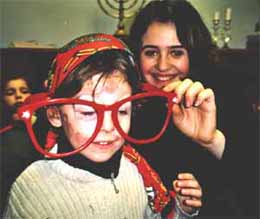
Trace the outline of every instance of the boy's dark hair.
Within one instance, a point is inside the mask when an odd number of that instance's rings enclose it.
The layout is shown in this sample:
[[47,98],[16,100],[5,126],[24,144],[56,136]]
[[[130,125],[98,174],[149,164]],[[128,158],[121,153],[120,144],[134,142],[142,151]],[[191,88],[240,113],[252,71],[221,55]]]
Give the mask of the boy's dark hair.
[[124,74],[125,78],[130,85],[132,89],[133,94],[138,92],[139,82],[138,74],[134,63],[132,58],[126,51],[120,50],[103,50],[105,51],[98,52],[87,59],[80,64],[64,81],[55,91],[54,97],[71,97],[80,91],[85,81],[89,79],[93,76],[100,73],[102,74],[101,78],[106,78],[114,72],[114,70],[117,70]]
[[180,41],[184,47],[188,49],[190,59],[191,63],[191,68],[196,67],[202,64],[204,65],[208,60],[210,51],[213,46],[210,33],[197,10],[188,2],[184,0],[166,0],[162,1],[153,1],[147,4],[139,13],[136,17],[130,29],[129,42],[131,50],[134,52],[136,58],[139,59],[141,46],[142,46],[142,38],[151,23],[155,22],[168,23],[174,23],[176,27],[177,35]]
[[28,87],[30,90],[31,92],[32,86],[32,81],[29,76],[28,76],[24,73],[13,73],[9,74],[2,74],[1,77],[1,86],[2,94],[8,82],[12,80],[22,79],[27,83]]

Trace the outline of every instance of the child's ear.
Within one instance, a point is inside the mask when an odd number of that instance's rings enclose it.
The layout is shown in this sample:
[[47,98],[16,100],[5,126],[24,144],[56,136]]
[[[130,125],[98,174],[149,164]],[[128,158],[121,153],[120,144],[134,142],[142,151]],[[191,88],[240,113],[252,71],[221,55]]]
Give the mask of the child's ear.
[[62,123],[60,113],[58,108],[56,107],[51,107],[47,109],[47,117],[52,126],[57,127],[57,128],[62,126]]

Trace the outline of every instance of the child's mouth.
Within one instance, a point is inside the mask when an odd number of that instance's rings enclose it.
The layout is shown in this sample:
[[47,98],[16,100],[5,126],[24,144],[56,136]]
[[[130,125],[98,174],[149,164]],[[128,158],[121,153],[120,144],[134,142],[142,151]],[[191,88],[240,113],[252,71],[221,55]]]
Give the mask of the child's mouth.
[[106,145],[110,144],[110,142],[104,141],[99,141],[101,142],[96,142],[101,145]]
[[113,146],[114,141],[96,141],[92,143],[96,145],[95,146],[102,148],[108,148]]

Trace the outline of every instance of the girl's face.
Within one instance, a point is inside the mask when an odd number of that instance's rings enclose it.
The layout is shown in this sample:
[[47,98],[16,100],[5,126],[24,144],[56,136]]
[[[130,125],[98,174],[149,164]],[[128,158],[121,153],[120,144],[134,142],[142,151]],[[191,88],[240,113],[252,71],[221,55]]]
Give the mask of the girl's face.
[[31,95],[31,93],[27,84],[25,80],[23,79],[15,79],[7,82],[4,92],[4,98],[3,96],[6,105],[10,107],[15,107],[21,105],[27,97]]
[[[128,97],[131,95],[131,88],[121,72],[115,71],[111,76],[98,82],[98,81],[100,74],[93,76],[92,79],[86,81],[81,90],[74,98],[85,99],[83,100],[93,101],[93,90],[95,89],[95,102],[100,104],[109,105]],[[78,147],[85,143],[88,138],[93,134],[97,121],[97,115],[94,110],[89,107],[81,105],[65,105],[60,108],[60,112],[63,129],[64,129],[67,137],[74,148]],[[102,126],[99,133],[91,144],[81,152],[82,155],[95,162],[104,162],[108,160],[121,148],[125,141],[116,129],[113,123],[111,115],[112,111],[105,111]],[[119,122],[124,131],[127,133],[130,129],[131,109],[131,104],[121,106],[125,109],[119,110],[118,114]],[[97,83],[99,85],[95,88]]]
[[148,28],[142,39],[142,44],[140,56],[140,66],[145,79],[149,83],[159,88],[161,88],[168,84],[171,81],[179,80],[184,78],[188,74],[189,70],[189,61],[188,52],[181,44],[177,36],[175,24],[169,23],[153,22]]

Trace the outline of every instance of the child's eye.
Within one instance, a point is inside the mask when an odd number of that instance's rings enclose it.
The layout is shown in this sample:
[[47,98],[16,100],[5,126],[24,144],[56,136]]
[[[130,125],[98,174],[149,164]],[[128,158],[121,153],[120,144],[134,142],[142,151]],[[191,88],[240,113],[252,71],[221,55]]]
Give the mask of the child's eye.
[[144,53],[145,56],[150,57],[154,57],[158,55],[158,51],[154,50],[145,50]]
[[4,95],[9,96],[11,96],[15,94],[15,90],[13,89],[8,89],[4,91]]
[[82,121],[89,121],[96,120],[97,118],[97,113],[94,111],[78,111],[80,112],[76,112],[76,115],[77,119],[81,120]]
[[78,104],[73,107],[75,107],[74,109],[76,114],[79,118],[86,119],[90,119],[95,118],[97,117],[96,113],[97,114],[94,108],[90,106],[87,106]]
[[126,104],[125,105],[120,107],[118,110],[118,115],[121,116],[129,116],[131,113],[131,108],[132,110],[131,105],[131,104],[128,103]]
[[27,88],[23,88],[19,91],[21,91],[21,93],[25,94],[30,93],[29,89]]
[[127,115],[129,115],[129,111],[125,110],[120,110],[119,109],[118,114],[122,116]]
[[81,114],[85,116],[90,116],[88,117],[96,115],[96,112],[94,111],[87,111],[83,112],[80,112]]

